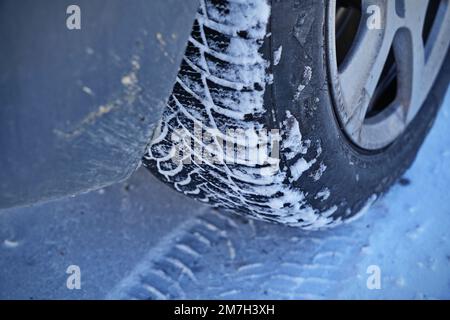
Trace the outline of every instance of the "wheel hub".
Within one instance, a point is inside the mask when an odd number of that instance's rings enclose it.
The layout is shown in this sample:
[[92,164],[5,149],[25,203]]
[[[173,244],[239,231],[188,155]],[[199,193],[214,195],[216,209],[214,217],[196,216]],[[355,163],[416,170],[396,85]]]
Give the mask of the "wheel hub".
[[335,110],[344,131],[353,143],[366,150],[378,150],[387,146],[400,136],[418,113],[429,93],[446,56],[450,43],[448,32],[450,28],[450,0],[334,0],[330,0],[327,38],[329,51],[328,58]]

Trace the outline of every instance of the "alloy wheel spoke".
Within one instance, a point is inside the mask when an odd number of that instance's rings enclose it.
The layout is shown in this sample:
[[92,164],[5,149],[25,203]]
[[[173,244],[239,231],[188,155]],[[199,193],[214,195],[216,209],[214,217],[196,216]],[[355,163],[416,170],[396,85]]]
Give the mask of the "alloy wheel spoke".
[[[411,74],[408,79],[410,82],[410,97],[407,109],[406,122],[409,123],[421,108],[437,76],[445,57],[450,41],[448,34],[448,30],[450,30],[450,12],[447,0],[445,5],[440,7],[435,20],[435,26],[427,44],[424,44],[422,34],[425,22],[425,15],[429,1],[417,0],[408,0],[406,8],[407,12],[405,22],[406,26],[410,32],[411,42],[408,49],[410,50],[411,54],[409,70]],[[416,9],[420,6],[420,11]]]
[[[368,150],[377,150],[386,147],[401,135],[419,111],[427,98],[440,71],[450,46],[450,0],[359,0],[359,5],[357,0],[330,0],[332,4],[330,8],[331,23],[329,35],[329,42],[332,47],[330,70],[335,106],[341,125],[351,140],[357,145]],[[339,12],[341,17],[346,14],[345,8],[357,9],[361,11],[361,18],[359,25],[347,26],[333,16],[333,12]],[[378,9],[381,17],[381,28],[377,28],[369,22],[375,14],[373,9]],[[353,32],[345,37],[341,32]]]
[[401,122],[408,123],[408,115],[420,99],[421,92],[420,83],[420,79],[425,63],[425,50],[422,37],[422,33],[425,21],[425,17],[428,4],[428,0],[410,0],[404,2],[403,9],[399,18],[401,25],[395,37],[393,45],[396,58],[398,84],[396,101],[401,107]]
[[339,72],[342,97],[346,106],[343,120],[349,132],[353,135],[357,135],[362,126],[372,96],[382,73],[383,67],[386,62],[393,40],[395,33],[398,28],[398,23],[395,13],[395,8],[392,12],[393,1],[386,0],[372,1],[365,0],[362,4],[363,12],[367,12],[369,6],[376,5],[381,11],[381,29],[369,29],[363,22],[356,37],[355,45],[351,50]]

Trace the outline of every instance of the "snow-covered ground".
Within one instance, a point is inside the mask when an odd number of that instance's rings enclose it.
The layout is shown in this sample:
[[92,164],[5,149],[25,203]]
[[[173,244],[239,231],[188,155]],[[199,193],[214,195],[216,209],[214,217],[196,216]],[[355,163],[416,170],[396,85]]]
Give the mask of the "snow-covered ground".
[[[396,185],[359,220],[332,230],[321,232],[302,232],[296,229],[247,220],[219,213],[186,199],[158,183],[141,169],[127,182],[74,198],[27,208],[8,210],[0,212],[0,298],[224,298],[337,298],[416,299],[427,298],[450,299],[450,293],[450,90],[444,105],[432,130],[412,167],[406,174],[402,184]],[[82,280],[82,290],[67,290],[65,269],[72,264],[80,265]],[[367,289],[368,266],[376,266],[380,269],[381,289]]]

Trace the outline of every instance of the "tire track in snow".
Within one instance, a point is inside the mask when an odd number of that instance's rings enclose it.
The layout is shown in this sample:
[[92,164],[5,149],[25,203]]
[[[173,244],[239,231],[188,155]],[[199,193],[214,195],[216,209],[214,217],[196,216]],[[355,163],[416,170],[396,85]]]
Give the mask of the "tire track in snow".
[[[273,296],[292,299],[330,296],[335,289],[338,282],[351,276],[347,271],[352,269],[343,266],[351,263],[351,258],[360,248],[354,245],[354,240],[347,235],[350,228],[353,234],[358,231],[349,226],[339,227],[333,231],[309,232],[287,227],[251,221],[210,210],[188,222],[189,227],[171,236],[172,241],[165,245],[165,249],[153,248],[146,258],[107,298],[134,299],[195,299],[210,298],[214,299],[262,298]],[[276,231],[277,237],[270,236]],[[368,232],[366,228],[360,232]]]

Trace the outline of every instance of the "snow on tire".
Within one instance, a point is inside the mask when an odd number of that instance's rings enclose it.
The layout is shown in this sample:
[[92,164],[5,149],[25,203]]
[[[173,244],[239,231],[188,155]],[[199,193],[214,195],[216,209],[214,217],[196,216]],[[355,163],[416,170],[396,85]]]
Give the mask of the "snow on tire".
[[326,17],[326,3],[321,1],[286,1],[269,3],[265,0],[202,0],[180,69],[171,95],[143,162],[155,175],[178,191],[220,209],[267,221],[271,221],[312,230],[333,226],[355,217],[391,185],[410,164],[433,118],[433,114],[412,134],[405,134],[409,144],[400,141],[396,150],[387,150],[384,154],[370,157],[352,147],[340,129],[333,112],[324,48],[324,32]]
[[[247,153],[237,152],[238,144],[233,144],[235,157],[243,157],[231,161],[219,153],[225,153],[223,140],[227,140],[226,130],[240,129],[257,132],[267,128],[264,117],[264,88],[271,83],[268,71],[270,62],[264,59],[260,51],[267,34],[266,30],[271,7],[264,1],[258,0],[234,2],[223,1],[219,4],[207,0],[202,2],[173,92],[147,154],[145,164],[179,191],[220,208],[232,210],[257,218],[301,227],[318,227],[327,225],[334,220],[330,217],[336,208],[320,213],[305,202],[303,192],[291,186],[289,181],[293,176],[298,178],[318,160],[305,161],[303,157],[298,158],[290,170],[278,166],[273,173],[265,174],[264,169],[271,163],[246,165],[237,164],[248,160],[243,158]],[[309,140],[303,143],[298,121],[289,113],[281,133],[283,144],[281,150],[286,150],[289,159],[308,152]],[[188,143],[194,141],[206,147],[203,142],[195,140],[193,129],[196,124],[205,132],[217,132],[212,138],[217,148],[211,148],[216,161],[212,163]],[[174,161],[174,155],[179,141],[191,152],[189,161],[184,160]],[[170,136],[175,132],[186,134],[177,141]],[[276,139],[269,139],[269,149],[273,150]],[[244,148],[257,148],[250,141]]]

